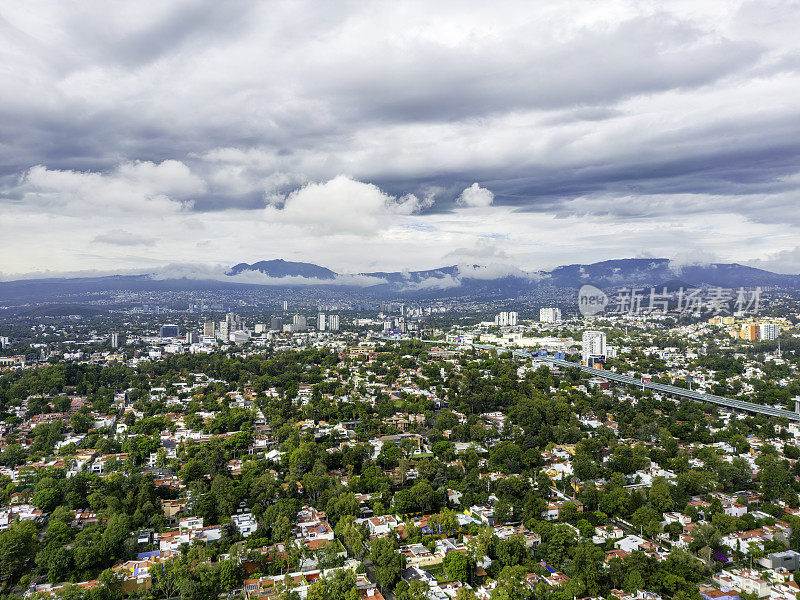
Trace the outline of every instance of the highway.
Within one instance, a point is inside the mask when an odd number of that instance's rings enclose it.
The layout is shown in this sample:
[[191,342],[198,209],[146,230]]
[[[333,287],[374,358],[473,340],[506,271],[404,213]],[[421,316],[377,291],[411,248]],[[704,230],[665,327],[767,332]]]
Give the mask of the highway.
[[[782,418],[786,418],[791,421],[800,422],[800,412],[796,412],[764,405],[694,391],[675,386],[644,381],[640,379],[606,370],[591,368],[578,363],[558,359],[548,356],[535,356],[532,351],[516,349],[511,351],[514,357],[533,358],[566,368],[577,368],[588,374],[604,378],[611,381],[630,385],[643,389],[649,389],[663,393],[691,399],[700,402],[709,402],[733,410]],[[484,350],[494,350],[500,353],[509,350],[495,346],[480,344],[471,344],[474,348]],[[422,340],[423,342],[441,344],[446,342],[430,340]]]
[[765,415],[775,417],[782,417],[794,421],[800,421],[800,413],[778,408],[698,392],[670,385],[648,382],[626,375],[619,374],[615,372],[588,367],[578,363],[562,360],[546,356],[537,356],[538,360],[545,361],[566,368],[577,368],[586,373],[612,381],[691,399],[701,402],[707,402],[719,405],[734,410]]

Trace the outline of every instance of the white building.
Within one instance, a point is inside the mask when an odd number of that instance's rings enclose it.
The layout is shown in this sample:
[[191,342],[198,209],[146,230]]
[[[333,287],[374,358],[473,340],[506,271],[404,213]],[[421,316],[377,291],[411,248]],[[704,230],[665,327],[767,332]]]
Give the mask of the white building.
[[326,317],[325,313],[321,312],[318,314],[317,321],[317,329],[320,331],[324,331],[326,328]]
[[258,526],[257,522],[251,513],[245,513],[241,514],[232,515],[231,520],[239,532],[244,537],[248,537],[257,530]]
[[582,338],[582,359],[585,364],[588,365],[595,360],[604,360],[607,354],[606,343],[606,333],[599,331],[584,331]]
[[774,323],[764,323],[759,326],[760,332],[759,330],[761,340],[774,340],[778,338],[779,332],[779,326]]
[[562,321],[561,312],[559,308],[541,308],[539,314],[540,318],[540,322],[547,323],[556,323]]
[[518,323],[518,312],[502,312],[495,316],[494,324],[500,326],[516,326]]
[[237,344],[241,344],[245,343],[249,341],[251,336],[249,331],[245,330],[239,330],[232,332],[229,336],[229,340]]
[[329,331],[338,331],[340,326],[339,321],[339,315],[332,314],[328,316],[328,320],[327,327]]
[[292,327],[292,331],[305,331],[307,327],[307,323],[305,315],[296,314],[293,318]]

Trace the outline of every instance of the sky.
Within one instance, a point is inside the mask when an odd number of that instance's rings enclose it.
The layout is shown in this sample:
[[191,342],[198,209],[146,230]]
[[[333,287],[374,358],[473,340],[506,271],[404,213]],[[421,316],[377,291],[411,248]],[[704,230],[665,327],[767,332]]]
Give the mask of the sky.
[[313,262],[340,272],[434,268],[451,264],[486,264],[532,270],[615,258],[664,256],[680,263],[737,262],[785,273],[800,273],[800,5],[795,1],[636,0],[532,2],[354,2],[140,1],[130,3],[29,1],[0,6],[0,279],[70,273],[172,272],[183,269],[224,269],[232,264],[277,258]]

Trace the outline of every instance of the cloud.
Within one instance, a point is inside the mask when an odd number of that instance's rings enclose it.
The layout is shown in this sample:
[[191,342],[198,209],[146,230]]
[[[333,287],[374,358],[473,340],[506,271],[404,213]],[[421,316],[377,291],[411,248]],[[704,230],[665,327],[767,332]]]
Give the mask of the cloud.
[[749,266],[784,274],[800,274],[800,245],[795,247],[770,253],[766,257],[748,261],[744,263]]
[[682,274],[684,268],[694,266],[708,266],[721,261],[718,257],[711,252],[703,250],[695,249],[696,250],[678,252],[674,257],[669,260],[668,268],[678,276]]
[[[212,7],[200,0],[112,5],[90,0],[77,7],[44,0],[32,12],[22,4],[3,8],[0,85],[0,217],[4,227],[0,250],[3,271],[148,267],[168,261],[238,261],[254,252],[316,261],[331,256],[346,270],[363,268],[365,254],[376,267],[429,266],[439,256],[455,257],[455,262],[511,262],[529,269],[585,259],[639,255],[645,248],[656,256],[672,256],[683,248],[711,251],[726,260],[757,261],[793,249],[800,232],[797,199],[800,194],[800,70],[796,38],[800,15],[790,0],[763,2],[642,3],[630,0],[601,4],[572,0],[537,6],[518,0],[495,5],[421,2],[333,5],[283,0]],[[105,244],[102,253],[91,247],[115,228],[159,241],[158,246]],[[498,254],[476,245],[490,234],[502,236]]]
[[32,208],[44,213],[84,215],[96,210],[106,213],[175,213],[191,208],[193,194],[201,193],[205,188],[203,181],[191,172],[186,165],[178,161],[168,160],[158,163],[138,161],[122,163],[109,173],[87,172],[72,170],[55,170],[39,165],[30,168],[20,179],[18,183],[3,194],[7,202],[12,206]]
[[195,263],[172,263],[161,267],[154,271],[149,273],[150,277],[158,280],[175,279],[211,280],[223,282],[251,284],[256,285],[309,287],[314,286],[340,286],[367,287],[386,283],[386,279],[356,274],[337,274],[333,279],[321,279],[298,276],[272,277],[259,271],[244,271],[234,275],[227,275],[229,267],[222,265]]
[[490,263],[481,265],[467,264],[458,265],[459,277],[463,278],[489,280],[507,277],[516,277],[528,279],[530,275],[516,266],[507,264]]
[[419,281],[411,281],[407,282],[402,285],[401,291],[439,290],[449,289],[461,286],[461,279],[451,274],[443,274],[440,276],[433,276],[424,278]]
[[478,183],[473,183],[470,187],[465,188],[457,200],[458,204],[469,207],[486,207],[491,205],[494,199],[494,195],[490,190],[480,187]]
[[125,230],[119,229],[115,229],[106,233],[94,237],[93,242],[121,246],[133,246],[153,244],[156,238],[154,238],[133,234]]
[[410,194],[397,198],[385,193],[375,185],[358,181],[346,176],[341,175],[323,183],[312,183],[290,193],[283,201],[281,206],[268,206],[267,211],[268,218],[307,227],[314,231],[335,234],[369,235],[390,225],[393,217],[414,214],[426,205],[415,196]]
[[509,256],[506,251],[501,248],[494,242],[480,237],[472,247],[463,247],[457,248],[447,253],[443,258],[456,258],[470,260],[475,260],[479,262],[488,259],[502,259],[507,260]]

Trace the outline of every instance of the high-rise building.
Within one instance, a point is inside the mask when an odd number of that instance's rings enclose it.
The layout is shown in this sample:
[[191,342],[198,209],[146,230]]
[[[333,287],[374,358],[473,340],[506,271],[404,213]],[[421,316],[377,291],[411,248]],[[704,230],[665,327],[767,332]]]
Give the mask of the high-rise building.
[[495,325],[501,326],[516,326],[518,323],[518,312],[502,312],[495,316],[494,321]]
[[561,321],[561,312],[559,308],[541,308],[539,313],[540,317],[540,321],[544,323],[556,323]]
[[319,314],[318,312],[317,323],[317,329],[320,331],[324,331],[326,328],[326,317],[325,313],[321,312]]
[[229,331],[240,330],[244,328],[244,321],[240,316],[235,313],[226,313],[226,322],[228,326]]
[[305,331],[307,327],[307,323],[305,315],[296,314],[293,318],[292,325],[292,331]]
[[119,333],[117,332],[112,332],[110,338],[110,343],[112,348],[118,348],[119,346]]
[[589,366],[596,361],[604,361],[607,352],[606,345],[606,333],[599,331],[584,331],[582,338],[582,358],[584,363]]
[[222,320],[224,321],[220,321],[216,334],[217,339],[224,341],[229,341],[229,336],[232,330],[230,329],[227,320]]
[[288,311],[288,301],[284,300],[283,303],[283,310],[284,312]]
[[216,325],[213,320],[209,320],[204,323],[204,327],[203,332],[204,337],[214,337],[216,330]]
[[765,323],[760,325],[759,329],[760,339],[763,340],[774,340],[778,338],[780,329],[778,324],[772,323]]
[[277,316],[272,316],[270,323],[270,330],[274,332],[279,332],[283,331],[283,320]]
[[741,339],[748,341],[757,341],[760,331],[758,324],[746,323],[741,325],[740,335]]
[[327,325],[329,331],[338,331],[340,326],[339,319],[339,315],[335,314],[332,314],[327,317],[328,322]]
[[188,344],[197,344],[199,341],[199,337],[198,333],[194,332],[187,332],[186,336],[186,340]]
[[180,331],[178,326],[173,324],[166,324],[161,326],[160,331],[160,338],[175,338],[180,335]]

